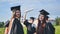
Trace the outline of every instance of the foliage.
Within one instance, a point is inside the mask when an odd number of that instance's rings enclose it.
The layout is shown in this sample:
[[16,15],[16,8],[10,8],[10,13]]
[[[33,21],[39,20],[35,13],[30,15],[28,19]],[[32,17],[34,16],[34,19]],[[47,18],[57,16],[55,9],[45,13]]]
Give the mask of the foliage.
[[60,18],[58,17],[55,19],[56,25],[60,25]]
[[0,22],[0,28],[3,27],[4,27],[4,22]]

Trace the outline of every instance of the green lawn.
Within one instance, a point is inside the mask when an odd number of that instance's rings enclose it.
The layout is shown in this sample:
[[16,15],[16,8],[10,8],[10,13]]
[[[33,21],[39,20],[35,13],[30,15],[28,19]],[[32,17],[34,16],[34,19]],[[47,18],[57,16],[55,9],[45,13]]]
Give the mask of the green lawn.
[[6,30],[4,28],[0,28],[0,34],[4,34],[4,30]]
[[[60,26],[55,26],[55,34],[60,34]],[[0,28],[0,34],[4,34],[4,28]],[[24,31],[26,32],[25,29]]]
[[60,26],[55,26],[55,30],[56,28],[55,33],[56,34],[60,34]]

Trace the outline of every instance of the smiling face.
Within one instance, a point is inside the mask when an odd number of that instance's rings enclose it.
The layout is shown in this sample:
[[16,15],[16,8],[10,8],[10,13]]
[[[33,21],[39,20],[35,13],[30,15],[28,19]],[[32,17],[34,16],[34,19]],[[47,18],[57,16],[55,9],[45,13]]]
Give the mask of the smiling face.
[[21,11],[17,10],[16,11],[16,17],[20,18],[21,16]]
[[44,15],[40,15],[39,18],[39,20],[42,20],[40,21],[44,20]]

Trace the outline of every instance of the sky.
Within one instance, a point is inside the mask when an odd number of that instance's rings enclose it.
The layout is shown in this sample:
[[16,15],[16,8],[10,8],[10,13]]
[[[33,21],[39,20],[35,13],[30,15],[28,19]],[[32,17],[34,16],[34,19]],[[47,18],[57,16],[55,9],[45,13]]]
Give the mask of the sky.
[[53,19],[55,19],[57,16],[60,17],[60,0],[0,0],[0,19],[1,23],[3,21],[9,20],[10,19],[12,14],[11,13],[10,7],[11,8],[13,6],[21,5],[21,12],[23,17],[24,15],[24,13],[25,11],[33,9],[32,11],[27,14],[27,18],[28,20],[30,16],[31,18],[31,16],[37,18],[38,18],[39,12],[40,10],[44,9],[51,14],[48,16]]

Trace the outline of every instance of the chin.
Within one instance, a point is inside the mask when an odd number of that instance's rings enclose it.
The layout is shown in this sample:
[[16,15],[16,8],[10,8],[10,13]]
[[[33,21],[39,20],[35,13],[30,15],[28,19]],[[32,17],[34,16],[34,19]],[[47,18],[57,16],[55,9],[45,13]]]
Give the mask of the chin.
[[19,18],[20,18],[20,16],[16,16]]
[[21,17],[19,15],[16,17]]
[[42,19],[39,20],[42,21]]
[[18,18],[20,18],[19,16]]

